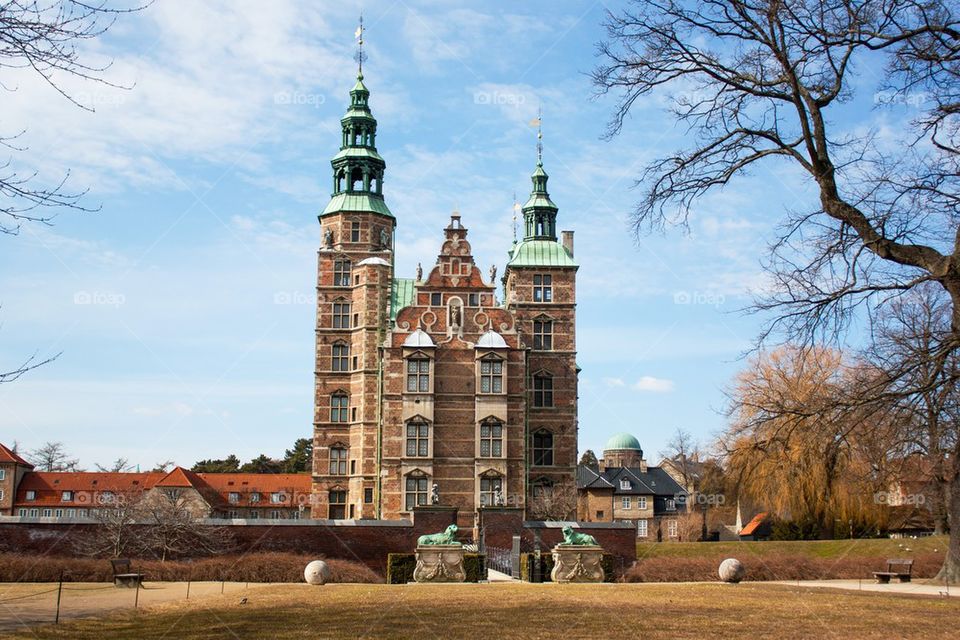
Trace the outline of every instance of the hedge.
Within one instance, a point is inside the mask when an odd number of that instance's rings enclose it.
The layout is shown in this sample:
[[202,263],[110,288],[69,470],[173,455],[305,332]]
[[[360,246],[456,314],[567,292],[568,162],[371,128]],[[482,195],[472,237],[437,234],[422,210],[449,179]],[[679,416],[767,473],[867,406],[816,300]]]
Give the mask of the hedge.
[[[391,584],[405,584],[413,581],[413,575],[416,564],[415,553],[392,553],[387,556],[387,572],[386,583]],[[464,553],[464,559],[465,581],[475,583],[486,579],[485,564],[485,558],[484,554]]]
[[[527,582],[533,582],[535,577],[534,572],[536,567],[535,554],[531,553],[525,553],[520,555],[520,572],[521,580]],[[551,574],[554,564],[552,553],[540,553],[540,582],[551,582]],[[601,565],[604,571],[605,577],[604,582],[615,582],[616,577],[614,571],[614,555],[605,553],[601,557]]]

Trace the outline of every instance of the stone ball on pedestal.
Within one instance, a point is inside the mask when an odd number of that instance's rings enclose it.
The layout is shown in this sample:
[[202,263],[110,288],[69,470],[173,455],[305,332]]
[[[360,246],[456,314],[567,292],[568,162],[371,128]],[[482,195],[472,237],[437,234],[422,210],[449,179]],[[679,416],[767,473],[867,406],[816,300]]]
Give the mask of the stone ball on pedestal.
[[327,564],[321,560],[316,560],[308,563],[304,571],[304,578],[307,583],[313,585],[322,585],[330,580],[330,570]]
[[718,573],[721,580],[728,583],[739,583],[743,578],[745,574],[745,569],[742,563],[738,560],[734,558],[727,558],[720,564]]

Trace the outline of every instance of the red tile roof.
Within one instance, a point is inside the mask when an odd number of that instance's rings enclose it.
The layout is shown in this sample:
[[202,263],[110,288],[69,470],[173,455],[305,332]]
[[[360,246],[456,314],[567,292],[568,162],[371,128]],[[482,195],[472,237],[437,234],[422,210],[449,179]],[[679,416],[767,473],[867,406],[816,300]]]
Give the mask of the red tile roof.
[[33,465],[28,462],[0,442],[0,462],[11,462],[33,468]]
[[759,513],[746,525],[741,530],[738,535],[752,535],[759,526],[767,519],[769,514],[766,512]]

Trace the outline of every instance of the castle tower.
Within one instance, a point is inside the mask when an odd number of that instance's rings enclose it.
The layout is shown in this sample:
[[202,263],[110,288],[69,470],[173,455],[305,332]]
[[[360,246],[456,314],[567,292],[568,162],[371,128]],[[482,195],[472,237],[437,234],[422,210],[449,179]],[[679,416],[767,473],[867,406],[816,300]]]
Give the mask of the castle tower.
[[528,483],[527,502],[535,509],[538,496],[545,490],[573,491],[573,481],[577,459],[577,376],[575,328],[577,265],[573,258],[573,232],[564,230],[562,243],[557,239],[556,223],[558,208],[550,198],[547,188],[548,176],[543,167],[542,148],[538,139],[538,161],[532,176],[532,192],[522,209],[524,220],[524,238],[512,246],[504,277],[506,307],[515,317],[519,333],[528,351],[525,387],[529,390],[526,423],[528,456],[526,460]]
[[376,517],[379,404],[379,347],[385,333],[393,273],[395,220],[383,198],[385,162],[376,149],[377,123],[369,107],[369,92],[360,73],[350,94],[350,106],[341,121],[342,133],[340,150],[332,159],[332,197],[319,217],[321,228],[321,247],[318,254],[313,471],[311,517],[336,519]]

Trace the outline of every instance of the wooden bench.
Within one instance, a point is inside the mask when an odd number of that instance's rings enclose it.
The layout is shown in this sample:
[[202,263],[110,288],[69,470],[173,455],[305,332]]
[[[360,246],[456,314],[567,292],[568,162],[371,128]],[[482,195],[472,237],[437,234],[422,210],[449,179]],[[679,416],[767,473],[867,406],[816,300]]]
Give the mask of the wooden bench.
[[879,584],[889,584],[892,577],[897,577],[901,583],[910,582],[913,562],[913,560],[905,559],[888,559],[887,564],[886,571],[872,572]]
[[110,561],[112,566],[115,586],[119,587],[132,588],[142,586],[143,574],[137,573],[131,571],[131,561],[128,559],[114,559]]

